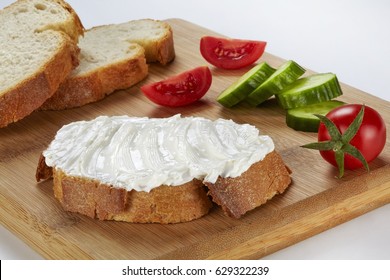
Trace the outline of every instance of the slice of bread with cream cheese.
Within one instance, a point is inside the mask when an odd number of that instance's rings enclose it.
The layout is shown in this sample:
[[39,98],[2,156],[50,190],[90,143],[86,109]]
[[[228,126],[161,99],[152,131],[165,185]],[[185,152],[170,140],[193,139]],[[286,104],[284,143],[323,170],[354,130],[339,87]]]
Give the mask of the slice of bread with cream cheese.
[[219,119],[214,121],[200,117],[183,117],[177,115],[167,118],[142,118],[123,116],[106,117],[102,116],[90,121],[80,121],[71,123],[61,128],[49,146],[43,153],[37,171],[37,181],[54,176],[54,193],[65,209],[101,219],[115,220],[144,223],[175,223],[193,220],[207,214],[212,205],[210,198],[224,209],[227,215],[238,218],[250,210],[264,203],[278,193],[282,193],[291,182],[288,169],[279,155],[274,149],[274,143],[269,136],[259,134],[258,129],[248,124],[237,124],[231,120]]

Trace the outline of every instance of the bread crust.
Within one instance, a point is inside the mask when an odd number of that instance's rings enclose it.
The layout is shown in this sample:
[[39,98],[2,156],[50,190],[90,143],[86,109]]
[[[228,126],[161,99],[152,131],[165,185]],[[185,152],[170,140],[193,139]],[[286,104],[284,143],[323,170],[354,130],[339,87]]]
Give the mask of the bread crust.
[[66,175],[63,171],[53,168],[54,188],[54,195],[60,202],[66,211],[81,213],[92,218],[97,218],[101,220],[110,220],[123,221],[137,223],[159,223],[163,224],[185,222],[199,218],[208,213],[212,205],[209,199],[201,181],[195,180],[179,186],[160,186],[148,192],[130,191],[120,188],[115,188],[109,185],[101,183],[95,180],[70,176]]
[[45,102],[40,108],[40,110],[59,110],[78,107],[94,102],[99,101],[116,90],[129,88],[144,79],[148,74],[148,68],[142,50],[137,57],[126,60],[100,68],[82,75],[69,76],[60,86],[56,93]]
[[195,180],[179,186],[160,186],[154,189],[150,193],[133,191],[127,193],[127,205],[125,211],[117,214],[108,214],[106,218],[121,221],[139,223],[160,223],[162,224],[186,222],[197,219],[207,214],[212,207],[212,203],[207,195],[207,191],[204,187],[201,181],[194,179]]
[[36,177],[37,182],[41,181],[42,180],[46,180],[53,177],[53,170],[51,167],[47,166],[45,161],[45,157],[41,154],[39,159],[35,177]]
[[285,165],[279,154],[275,150],[267,155],[264,159],[254,164],[246,171],[238,177],[232,178],[225,178],[219,177],[215,183],[204,182],[209,190],[209,194],[215,203],[221,206],[223,210],[227,215],[235,218],[239,218],[247,212],[265,203],[275,195],[284,192],[291,182],[290,171]]

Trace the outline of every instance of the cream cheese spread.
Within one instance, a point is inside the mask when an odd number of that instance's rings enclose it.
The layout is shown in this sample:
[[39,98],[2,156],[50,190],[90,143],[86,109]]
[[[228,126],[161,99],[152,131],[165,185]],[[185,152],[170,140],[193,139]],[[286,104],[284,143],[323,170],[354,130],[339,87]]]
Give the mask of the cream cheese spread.
[[48,166],[59,168],[68,175],[96,179],[103,183],[129,190],[144,191],[148,192],[155,187],[162,185],[180,185],[190,181],[195,178],[207,182],[215,183],[218,177],[238,177],[253,164],[261,160],[269,153],[274,150],[274,144],[271,138],[265,135],[260,135],[258,129],[248,124],[237,124],[231,120],[219,119],[214,121],[200,117],[183,117],[176,115],[169,118],[143,118],[123,116],[102,116],[90,121],[80,121],[71,123],[62,127],[57,133],[54,139],[43,154]]

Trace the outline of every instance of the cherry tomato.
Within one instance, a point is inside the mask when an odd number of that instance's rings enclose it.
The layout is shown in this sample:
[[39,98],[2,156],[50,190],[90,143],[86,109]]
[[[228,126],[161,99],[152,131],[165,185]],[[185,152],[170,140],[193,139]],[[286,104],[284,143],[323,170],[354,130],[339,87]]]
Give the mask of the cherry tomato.
[[[384,121],[378,112],[370,107],[365,106],[363,120],[356,134],[349,143],[353,146],[357,148],[368,162],[372,161],[380,154],[384,147],[386,142],[386,127]],[[325,116],[328,118],[334,123],[339,130],[341,134],[343,134],[358,114],[362,105],[358,104],[348,104],[338,107],[330,112]],[[354,169],[362,167],[362,162],[348,154],[345,154],[344,163],[346,169]],[[330,140],[330,136],[324,124],[321,121],[318,132],[318,141],[325,141]],[[334,166],[337,166],[334,153],[331,149],[330,151],[320,151],[323,158]]]
[[184,72],[161,81],[145,85],[141,87],[142,92],[152,101],[159,105],[173,107],[177,107],[190,104],[198,100],[203,97],[211,86],[212,78],[210,69],[206,66],[202,66]]
[[200,51],[203,57],[211,64],[219,68],[228,69],[238,69],[250,65],[256,61],[261,57],[265,50],[266,42],[258,41],[220,38],[209,36],[205,36],[201,38],[200,45]]

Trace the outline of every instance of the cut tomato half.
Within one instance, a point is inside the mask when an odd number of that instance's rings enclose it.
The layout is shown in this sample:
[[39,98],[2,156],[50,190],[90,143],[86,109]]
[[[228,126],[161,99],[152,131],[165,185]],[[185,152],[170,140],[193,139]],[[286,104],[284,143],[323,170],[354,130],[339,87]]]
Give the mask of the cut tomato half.
[[212,78],[210,69],[206,66],[202,66],[184,72],[161,81],[145,85],[141,87],[142,92],[152,101],[157,104],[164,106],[175,107],[184,106],[192,103],[203,97],[211,86]]
[[200,41],[200,51],[202,55],[208,62],[216,67],[226,69],[237,69],[245,67],[252,64],[260,58],[264,52],[266,46],[266,42],[262,41],[245,40],[237,39],[231,39],[208,36],[203,36]]

